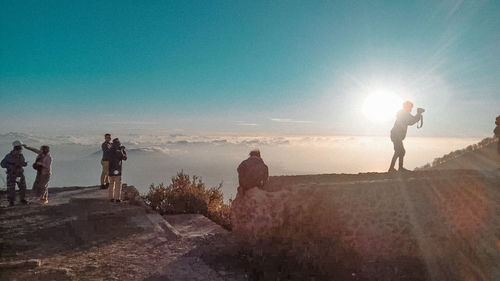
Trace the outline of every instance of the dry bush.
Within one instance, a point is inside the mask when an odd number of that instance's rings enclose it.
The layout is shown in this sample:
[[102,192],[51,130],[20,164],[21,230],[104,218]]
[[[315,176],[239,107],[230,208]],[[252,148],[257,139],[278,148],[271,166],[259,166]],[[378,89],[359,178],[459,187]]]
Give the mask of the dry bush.
[[217,187],[207,188],[200,178],[196,176],[191,177],[182,171],[171,179],[171,183],[166,187],[162,182],[158,185],[151,184],[148,194],[145,197],[146,204],[161,214],[202,214],[223,227],[229,230],[231,229],[230,215],[231,201],[226,205],[223,200],[222,183]]

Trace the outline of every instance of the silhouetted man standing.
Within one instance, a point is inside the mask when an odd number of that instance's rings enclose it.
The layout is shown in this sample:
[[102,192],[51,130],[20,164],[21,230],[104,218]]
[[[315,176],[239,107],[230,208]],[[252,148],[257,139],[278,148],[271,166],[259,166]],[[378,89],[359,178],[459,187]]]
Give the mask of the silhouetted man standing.
[[239,165],[237,169],[238,173],[239,183],[242,192],[257,186],[257,187],[261,188],[267,183],[268,177],[268,168],[261,157],[259,149],[254,149],[249,154],[249,158],[245,160]]
[[404,157],[406,152],[404,148],[403,141],[406,137],[407,131],[408,126],[414,125],[420,120],[421,120],[423,109],[419,109],[416,115],[414,117],[411,113],[413,107],[413,103],[409,101],[403,102],[403,109],[397,113],[397,118],[393,127],[391,131],[391,140],[394,145],[394,153],[389,170],[389,172],[395,172],[396,170],[394,167],[397,159],[399,158],[399,171],[409,171],[403,167]]

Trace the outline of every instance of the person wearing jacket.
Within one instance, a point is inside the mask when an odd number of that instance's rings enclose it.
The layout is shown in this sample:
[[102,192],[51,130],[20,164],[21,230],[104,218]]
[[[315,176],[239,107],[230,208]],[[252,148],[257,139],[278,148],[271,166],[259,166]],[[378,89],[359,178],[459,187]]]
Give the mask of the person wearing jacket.
[[9,206],[13,206],[15,199],[15,186],[17,182],[20,193],[20,203],[25,204],[29,203],[25,200],[26,190],[26,183],[24,175],[24,171],[23,167],[28,166],[22,153],[22,143],[17,140],[13,142],[13,150],[8,154],[4,158],[1,162],[1,167],[7,169],[7,187]]
[[257,148],[249,153],[249,158],[241,162],[237,169],[239,182],[239,186],[238,191],[245,192],[249,189],[255,187],[262,188],[267,183],[268,177],[268,166],[266,165],[261,157],[260,152]]
[[109,153],[111,146],[111,135],[107,132],[104,137],[105,137],[105,141],[103,142],[101,146],[103,155],[101,161],[102,169],[100,181],[100,185],[101,189],[104,189],[109,188]]
[[109,151],[109,174],[110,184],[108,190],[108,196],[111,202],[121,202],[121,198],[122,186],[121,182],[122,170],[122,161],[126,161],[127,157],[124,146],[122,146],[118,138],[114,138],[111,147]]
[[417,123],[422,118],[422,114],[419,110],[415,116],[411,114],[413,106],[413,102],[407,101],[403,103],[403,108],[397,114],[397,118],[391,131],[390,136],[394,146],[394,152],[388,172],[395,172],[396,170],[394,167],[397,159],[399,158],[399,171],[409,171],[403,167],[404,161],[404,157],[406,152],[404,148],[403,141],[406,136],[408,127]]
[[36,178],[33,184],[33,189],[36,193],[36,195],[39,199],[41,203],[45,204],[49,204],[48,195],[48,183],[50,179],[52,172],[52,158],[50,154],[50,150],[49,146],[44,145],[39,149],[33,148],[26,145],[23,145],[24,148],[33,152],[37,153],[37,157],[33,166],[33,167],[37,172]]

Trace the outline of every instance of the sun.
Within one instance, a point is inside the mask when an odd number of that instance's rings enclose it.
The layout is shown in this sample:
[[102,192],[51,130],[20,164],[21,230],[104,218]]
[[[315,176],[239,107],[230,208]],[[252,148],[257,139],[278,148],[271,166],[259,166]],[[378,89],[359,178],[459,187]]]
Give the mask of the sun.
[[366,97],[363,104],[362,111],[367,119],[373,122],[380,123],[388,121],[394,118],[398,110],[401,109],[403,101],[400,97],[392,93],[382,91],[378,91],[373,93]]

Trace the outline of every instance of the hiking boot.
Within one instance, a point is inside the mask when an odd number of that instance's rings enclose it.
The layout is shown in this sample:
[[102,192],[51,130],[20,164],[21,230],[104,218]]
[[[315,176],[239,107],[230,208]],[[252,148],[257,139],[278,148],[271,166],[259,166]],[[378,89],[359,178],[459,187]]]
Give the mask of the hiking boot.
[[395,169],[395,168],[391,167],[388,171],[388,173],[393,173],[398,171]]
[[109,188],[109,182],[105,184],[105,188]]
[[100,189],[106,189],[106,185],[102,184],[101,186],[100,184]]
[[20,204],[21,203],[25,205],[29,204],[28,203],[28,200],[27,202],[24,198],[23,200],[20,200]]
[[411,172],[411,171],[405,168],[401,167],[401,169],[400,167],[398,171],[401,172]]
[[14,206],[14,202],[13,201],[9,201],[9,207],[13,207]]
[[122,200],[120,199],[116,199],[115,202],[118,203],[122,202]]

